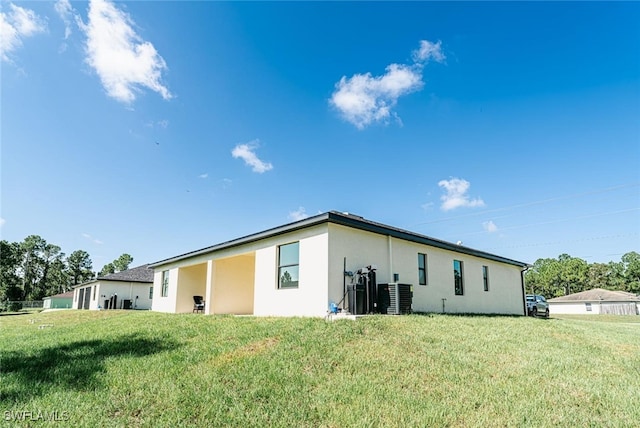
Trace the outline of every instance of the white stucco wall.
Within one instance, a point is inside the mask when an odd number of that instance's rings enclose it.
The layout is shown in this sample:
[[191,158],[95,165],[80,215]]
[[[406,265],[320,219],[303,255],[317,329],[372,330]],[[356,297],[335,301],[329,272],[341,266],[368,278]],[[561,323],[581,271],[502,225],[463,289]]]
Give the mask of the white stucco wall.
[[[393,282],[393,274],[399,274],[399,282],[413,284],[413,311],[442,312],[442,299],[445,299],[445,313],[476,313],[523,314],[523,294],[519,267],[464,254],[334,224],[323,224],[171,263],[157,268],[155,272],[153,310],[168,312],[191,312],[193,305],[192,295],[203,295],[207,301],[206,313],[251,313],[261,316],[325,316],[329,302],[339,303],[343,297],[343,259],[347,258],[347,270],[351,271],[372,264],[377,266],[377,283]],[[294,289],[278,289],[277,266],[277,246],[298,241],[299,245],[299,287]],[[454,290],[453,259],[463,261],[464,295],[456,296]],[[428,285],[418,285],[418,253],[426,253]],[[170,269],[169,292],[167,297],[161,297],[162,270]],[[483,291],[482,265],[489,267],[489,291]]]
[[216,260],[213,275],[213,295],[212,302],[214,314],[253,314],[254,304],[255,253]]
[[[359,268],[372,264],[377,266],[377,283],[393,282],[393,274],[399,274],[399,282],[413,284],[413,310],[423,312],[442,312],[442,299],[445,299],[445,313],[473,313],[524,314],[520,271],[519,267],[399,239],[337,225],[331,224],[329,228],[330,243],[329,248],[330,270],[329,298],[337,303],[342,299],[342,273],[344,257],[347,257],[347,271],[355,271]],[[463,261],[464,294],[460,296],[454,294],[453,259]],[[419,285],[418,276],[418,253],[427,254],[427,285]],[[482,265],[489,267],[489,291],[484,291],[482,271]]]
[[99,280],[95,300],[91,299],[91,309],[97,309],[99,304],[100,308],[104,308],[104,300],[109,299],[112,295],[117,294],[116,310],[123,308],[123,300],[131,300],[132,309],[146,310],[151,309],[151,301],[149,298],[149,289],[153,284],[147,283],[112,281],[107,281]]
[[206,285],[207,263],[202,263],[178,269],[177,291],[176,298],[176,313],[189,313],[193,312],[194,302],[193,296],[199,295],[204,297],[206,294]]
[[[162,312],[175,313],[176,311],[177,288],[178,278],[178,268],[175,267],[171,269],[164,268],[155,270],[153,287],[154,287],[153,295],[152,310]],[[164,297],[162,295],[162,277],[165,270],[169,270],[169,276],[168,295]]]
[[149,288],[153,285],[150,283],[128,282],[116,281],[100,280],[77,288],[74,291],[73,303],[72,307],[77,309],[80,290],[83,289],[90,294],[89,307],[90,310],[104,309],[104,300],[109,299],[112,295],[117,294],[116,310],[122,308],[122,299],[132,300],[132,309],[151,309],[152,303],[149,297]]
[[[261,316],[325,316],[328,306],[327,292],[328,270],[328,235],[325,227],[317,227],[307,230],[280,236],[269,245],[255,251],[255,278],[254,301],[254,314]],[[299,241],[299,288],[285,289],[278,289],[277,260],[277,245]]]
[[[613,304],[630,305],[630,302],[593,302],[578,301],[574,302],[549,302],[549,309],[550,315],[557,314],[601,314],[601,305]],[[591,311],[587,311],[586,303],[591,303]],[[636,313],[640,313],[640,303],[636,303],[637,308]]]
[[592,311],[587,311],[586,306],[584,301],[580,302],[570,302],[566,303],[560,302],[549,302],[549,309],[550,315],[557,314],[599,314],[599,305],[596,303],[591,303]]

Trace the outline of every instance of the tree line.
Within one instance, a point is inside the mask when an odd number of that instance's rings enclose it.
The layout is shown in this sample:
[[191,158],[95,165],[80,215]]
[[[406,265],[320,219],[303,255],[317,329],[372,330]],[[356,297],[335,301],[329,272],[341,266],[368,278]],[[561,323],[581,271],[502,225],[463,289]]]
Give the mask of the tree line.
[[619,262],[599,263],[588,264],[585,260],[573,257],[567,254],[562,254],[556,258],[543,258],[537,260],[525,275],[526,293],[542,294],[547,298],[553,298],[588,290],[595,288],[624,291],[640,294],[640,254],[633,251],[624,254]]
[[74,251],[67,256],[59,246],[49,243],[39,235],[30,235],[21,242],[9,242],[5,240],[0,241],[0,304],[9,301],[40,300],[45,297],[69,291],[72,287],[100,276],[126,270],[133,261],[133,257],[125,253],[112,262],[107,264],[97,273],[93,271],[93,264],[88,252],[81,250]]

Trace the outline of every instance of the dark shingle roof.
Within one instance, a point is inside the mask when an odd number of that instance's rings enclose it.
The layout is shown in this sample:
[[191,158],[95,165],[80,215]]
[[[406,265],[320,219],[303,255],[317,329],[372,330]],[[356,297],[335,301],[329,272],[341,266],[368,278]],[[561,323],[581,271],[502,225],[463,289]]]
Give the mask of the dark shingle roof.
[[331,211],[292,223],[270,229],[250,235],[160,261],[149,265],[154,268],[173,262],[252,242],[324,223],[333,223],[375,233],[453,251],[522,267],[529,266],[525,263],[478,250],[433,238],[420,234],[368,220],[356,215],[335,211]]
[[124,282],[153,282],[153,276],[154,274],[153,269],[149,268],[148,264],[140,266],[123,271],[98,277],[97,280],[121,281]]

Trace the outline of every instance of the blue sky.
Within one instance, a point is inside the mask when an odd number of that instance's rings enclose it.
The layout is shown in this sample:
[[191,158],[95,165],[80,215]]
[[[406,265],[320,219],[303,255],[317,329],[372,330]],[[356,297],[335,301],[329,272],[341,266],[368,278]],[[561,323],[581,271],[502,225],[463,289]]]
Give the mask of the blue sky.
[[348,211],[376,221],[530,263],[565,253],[593,262],[618,261],[623,254],[640,248],[640,3],[532,3],[436,2],[377,3],[107,2],[2,2],[1,75],[1,238],[16,242],[36,233],[70,253],[78,248],[90,252],[96,270],[126,251],[134,257],[134,265],[152,262],[331,210]]

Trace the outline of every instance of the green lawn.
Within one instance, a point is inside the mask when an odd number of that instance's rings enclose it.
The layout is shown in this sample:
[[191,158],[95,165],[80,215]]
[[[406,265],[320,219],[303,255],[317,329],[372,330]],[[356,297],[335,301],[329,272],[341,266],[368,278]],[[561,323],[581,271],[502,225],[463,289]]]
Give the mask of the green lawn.
[[564,317],[547,320],[518,317],[431,315],[379,316],[329,323],[320,319],[229,317],[194,315],[171,315],[139,311],[66,311],[0,317],[0,409],[9,425],[43,426],[46,418],[58,418],[57,426],[227,426],[286,427],[530,426],[598,426],[621,427],[637,426],[640,419],[640,317]]

